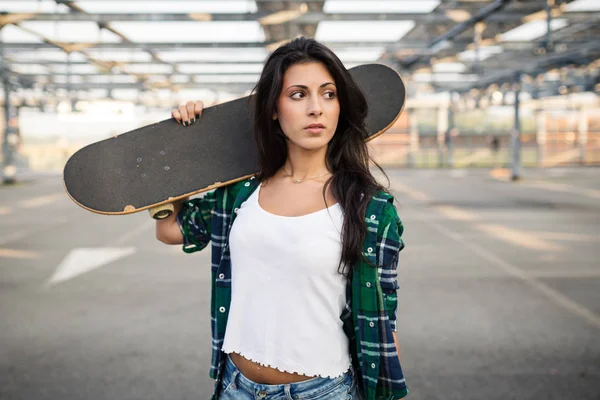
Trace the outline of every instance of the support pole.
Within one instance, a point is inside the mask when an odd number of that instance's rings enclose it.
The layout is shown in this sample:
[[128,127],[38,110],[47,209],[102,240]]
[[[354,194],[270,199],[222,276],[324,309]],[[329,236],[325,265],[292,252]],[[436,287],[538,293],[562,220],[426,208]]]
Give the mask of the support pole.
[[540,168],[544,165],[545,159],[545,152],[547,136],[547,125],[546,114],[543,109],[538,109],[536,116],[536,131],[537,153],[537,164]]
[[584,165],[586,161],[586,150],[588,135],[588,131],[589,127],[588,122],[588,116],[586,110],[582,107],[580,111],[579,119],[578,124],[578,140],[580,151],[579,160],[582,165]]
[[3,157],[2,174],[2,180],[4,184],[13,184],[16,180],[16,167],[14,163],[14,153],[18,141],[17,132],[17,108],[12,106],[10,100],[11,84],[9,75],[4,56],[4,43],[2,39],[2,27],[0,27],[0,68],[1,76],[4,88],[4,129],[2,137],[2,153]]
[[551,25],[552,23],[552,9],[554,5],[554,0],[547,0],[545,6],[547,16],[546,20],[547,30],[545,37],[545,48],[547,52],[552,51],[553,46]]
[[414,168],[416,165],[416,155],[419,149],[419,143],[418,120],[416,110],[412,109],[409,115],[409,130],[410,128],[409,137],[409,151],[407,155],[407,164],[409,168]]
[[448,108],[448,127],[445,136],[445,141],[447,156],[447,166],[450,168],[454,168],[453,145],[453,135],[455,127],[454,116],[454,108],[451,104]]
[[444,164],[444,154],[445,138],[448,128],[448,105],[443,105],[438,108],[437,117],[437,136],[438,158],[438,167],[442,168]]
[[515,181],[520,179],[521,161],[520,153],[521,151],[521,140],[520,136],[521,132],[520,119],[520,103],[521,81],[521,73],[518,73],[516,77],[515,90],[515,97],[514,108],[515,112],[514,117],[514,125],[512,133],[512,147],[513,151],[512,164],[512,175],[511,179]]
[[473,73],[477,74],[481,74],[480,57],[480,49],[482,38],[482,34],[485,29],[486,25],[484,22],[477,22],[474,27],[474,53],[475,55],[473,63]]

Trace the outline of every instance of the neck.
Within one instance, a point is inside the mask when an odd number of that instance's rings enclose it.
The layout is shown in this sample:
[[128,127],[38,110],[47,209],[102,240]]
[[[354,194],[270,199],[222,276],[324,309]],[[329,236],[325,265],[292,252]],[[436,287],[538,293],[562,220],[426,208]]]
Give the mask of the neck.
[[302,179],[308,177],[314,177],[322,174],[328,172],[326,164],[326,155],[327,147],[314,150],[310,150],[300,149],[294,146],[288,146],[288,156],[283,168],[284,172],[291,175],[297,179]]

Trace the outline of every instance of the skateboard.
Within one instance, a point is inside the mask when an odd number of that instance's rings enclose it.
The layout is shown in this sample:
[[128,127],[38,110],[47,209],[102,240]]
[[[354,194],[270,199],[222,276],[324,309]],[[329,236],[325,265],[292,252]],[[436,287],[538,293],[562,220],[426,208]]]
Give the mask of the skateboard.
[[[173,211],[172,202],[248,178],[258,173],[258,154],[253,137],[249,96],[203,109],[202,115],[192,126],[184,127],[172,118],[149,125],[85,146],[70,157],[64,168],[63,175],[65,190],[74,202],[85,209],[95,213],[111,215],[123,215],[148,210],[154,219],[167,218]],[[399,117],[405,105],[406,93],[404,83],[396,71],[382,64],[364,64],[349,70],[353,78],[366,95],[369,111],[365,122],[370,140],[387,130]]]

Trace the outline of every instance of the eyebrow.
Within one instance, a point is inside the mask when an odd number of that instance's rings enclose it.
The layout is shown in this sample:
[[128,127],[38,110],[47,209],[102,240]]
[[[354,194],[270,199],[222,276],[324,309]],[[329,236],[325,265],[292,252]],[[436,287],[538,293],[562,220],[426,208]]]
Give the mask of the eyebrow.
[[[308,87],[304,85],[292,85],[285,90],[287,90],[293,87],[298,87],[304,89],[308,89]],[[334,86],[336,85],[332,82],[326,82],[328,83],[324,83],[318,87],[321,88],[322,88],[328,85],[332,85]]]

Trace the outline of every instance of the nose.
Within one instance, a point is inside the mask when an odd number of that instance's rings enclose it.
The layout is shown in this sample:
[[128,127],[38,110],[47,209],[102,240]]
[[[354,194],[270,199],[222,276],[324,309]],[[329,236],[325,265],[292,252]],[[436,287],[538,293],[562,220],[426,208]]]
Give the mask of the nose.
[[313,97],[311,101],[308,102],[308,112],[311,117],[320,116],[323,114],[322,105],[321,107],[320,99],[316,96],[314,97]]

